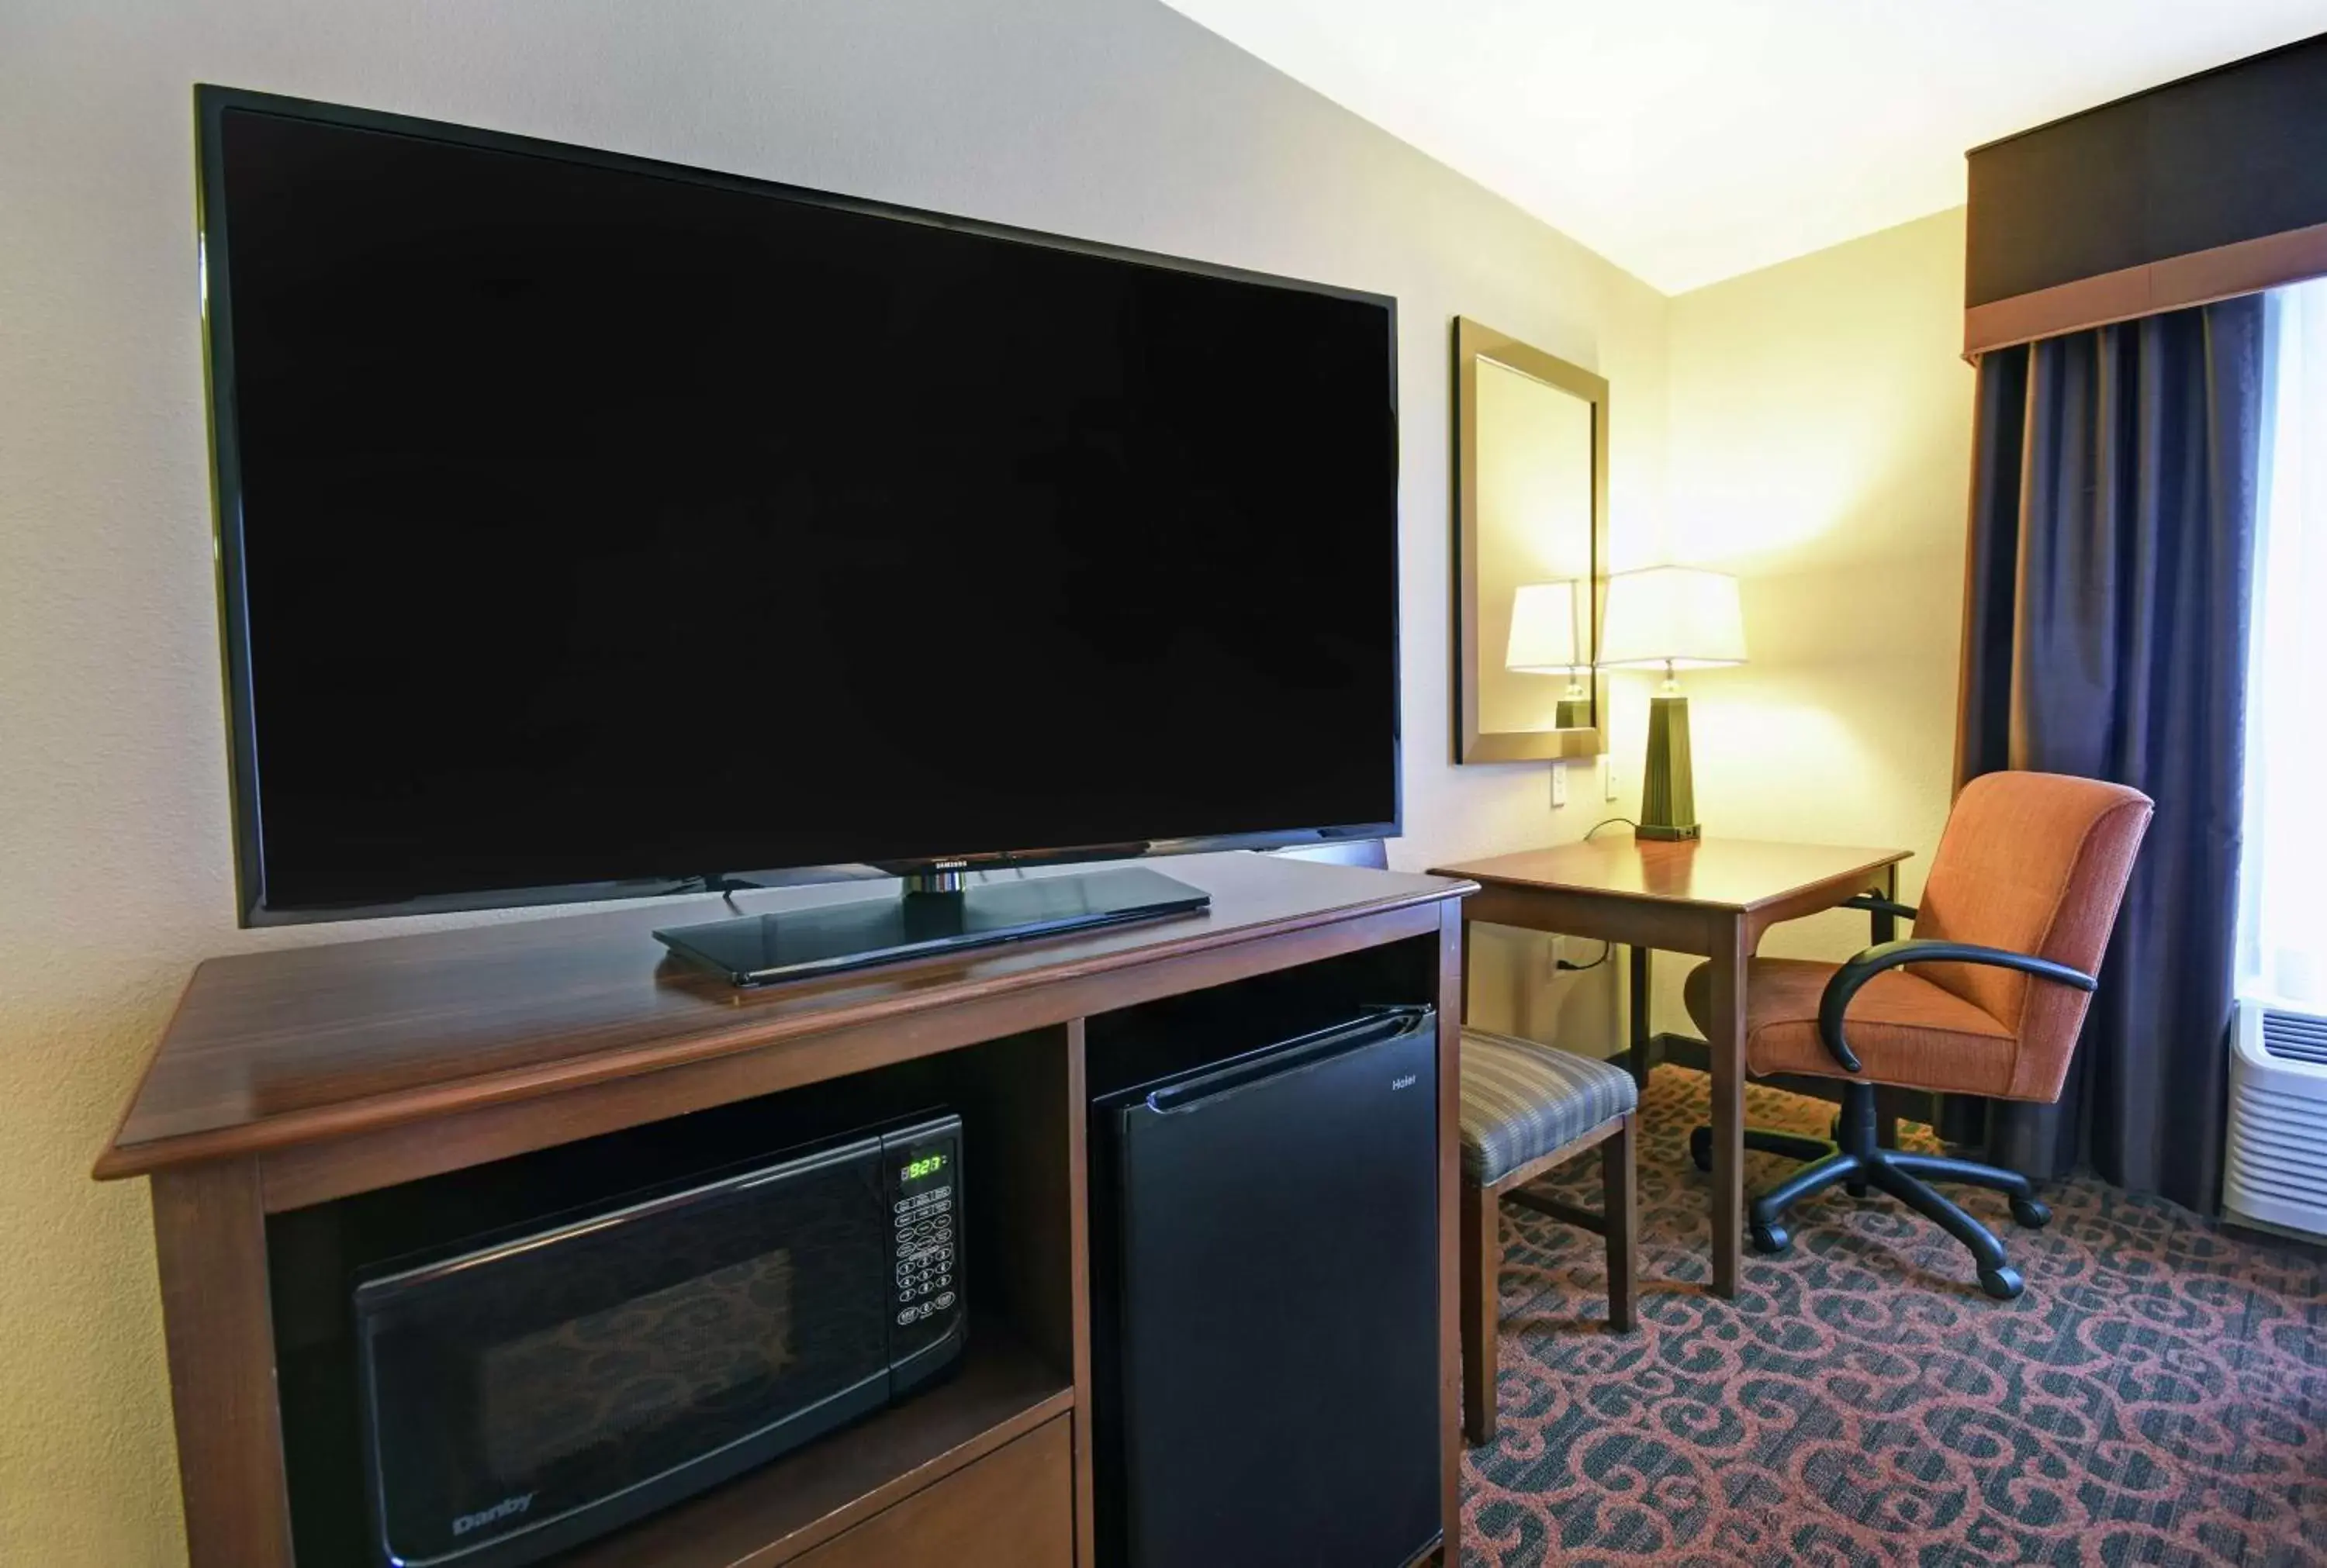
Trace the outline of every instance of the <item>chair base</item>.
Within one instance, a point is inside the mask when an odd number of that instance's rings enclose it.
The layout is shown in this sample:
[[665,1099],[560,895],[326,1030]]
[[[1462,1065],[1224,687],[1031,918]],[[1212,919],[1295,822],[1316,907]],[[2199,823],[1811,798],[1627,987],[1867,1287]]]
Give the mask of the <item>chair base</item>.
[[[1879,1140],[1873,1084],[1846,1081],[1834,1141],[1748,1128],[1747,1148],[1808,1162],[1787,1179],[1752,1199],[1749,1208],[1750,1237],[1756,1250],[1771,1255],[1785,1252],[1792,1240],[1782,1218],[1794,1203],[1841,1184],[1855,1195],[1879,1189],[1939,1225],[1971,1252],[1983,1290],[1998,1300],[2014,1300],[2024,1289],[2024,1278],[2008,1264],[2002,1242],[1980,1222],[1927,1183],[1931,1180],[1967,1184],[2006,1193],[2015,1222],[2033,1229],[2051,1217],[2027,1178],[2014,1171],[1949,1157],[1902,1152],[1883,1146]],[[1691,1134],[1691,1154],[1701,1170],[1710,1164],[1710,1129],[1699,1127]]]

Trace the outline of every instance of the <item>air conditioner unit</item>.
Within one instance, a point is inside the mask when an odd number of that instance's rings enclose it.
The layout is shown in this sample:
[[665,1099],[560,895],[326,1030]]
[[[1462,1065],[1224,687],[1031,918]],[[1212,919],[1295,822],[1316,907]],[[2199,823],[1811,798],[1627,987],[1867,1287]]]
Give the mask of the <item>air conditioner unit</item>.
[[2327,1018],[2258,999],[2240,999],[2236,1007],[2223,1205],[2231,1218],[2327,1238]]

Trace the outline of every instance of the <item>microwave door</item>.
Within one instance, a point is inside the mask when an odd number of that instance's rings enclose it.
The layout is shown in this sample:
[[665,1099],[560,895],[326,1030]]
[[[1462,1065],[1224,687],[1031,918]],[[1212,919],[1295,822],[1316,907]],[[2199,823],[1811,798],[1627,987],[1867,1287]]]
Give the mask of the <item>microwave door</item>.
[[503,1568],[537,1560],[724,1479],[884,1403],[889,1395],[890,1208],[880,1139],[869,1139],[358,1287],[357,1310],[376,1538],[385,1564]]

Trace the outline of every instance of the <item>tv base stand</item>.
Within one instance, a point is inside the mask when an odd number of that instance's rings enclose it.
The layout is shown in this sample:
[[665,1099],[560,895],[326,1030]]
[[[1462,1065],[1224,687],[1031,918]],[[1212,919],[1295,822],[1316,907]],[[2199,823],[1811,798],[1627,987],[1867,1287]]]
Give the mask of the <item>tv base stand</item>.
[[998,944],[1201,911],[1211,902],[1208,892],[1145,867],[1125,867],[1072,875],[1051,875],[968,884],[958,871],[942,871],[908,879],[902,896],[805,906],[654,931],[654,936],[684,958],[742,986],[763,985]]

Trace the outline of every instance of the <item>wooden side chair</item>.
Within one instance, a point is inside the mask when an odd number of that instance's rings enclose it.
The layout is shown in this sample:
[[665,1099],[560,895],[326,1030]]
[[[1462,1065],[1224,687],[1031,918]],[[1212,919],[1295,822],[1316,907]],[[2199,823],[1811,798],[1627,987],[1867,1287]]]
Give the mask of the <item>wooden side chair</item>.
[[[1845,1080],[1841,1110],[1831,1143],[1748,1128],[1747,1147],[1812,1162],[1751,1201],[1751,1236],[1757,1251],[1778,1255],[1790,1245],[1784,1216],[1792,1206],[1830,1186],[1880,1190],[1937,1224],[1969,1250],[1986,1293],[2008,1301],[2025,1288],[1996,1236],[1929,1183],[1962,1183],[2005,1192],[2017,1224],[2041,1227],[2050,1215],[2023,1174],[1949,1157],[1900,1152],[1881,1146],[1874,1097],[1876,1084],[2027,1101],[2058,1100],[2138,848],[2152,816],[2152,801],[2136,789],[2088,779],[2032,772],[1995,772],[1972,780],[1958,797],[1931,864],[1920,910],[1870,897],[1851,901],[1883,920],[1913,919],[1914,938],[1881,941],[1842,965],[1755,957],[1749,964],[1745,1065],[1752,1075],[1804,1074]],[[1701,966],[1687,977],[1686,1002],[1701,1029],[1709,1025],[1709,969]],[[1699,1128],[1691,1147],[1701,1168],[1708,1164],[1709,1134]]]
[[[1606,1237],[1610,1327],[1620,1331],[1634,1328],[1638,1085],[1625,1068],[1523,1040],[1465,1027],[1461,1043],[1461,1325],[1465,1437],[1474,1446],[1495,1435],[1500,1314],[1500,1200],[1509,1200]],[[1596,1214],[1529,1189],[1528,1184],[1595,1144],[1603,1148],[1603,1211]]]

